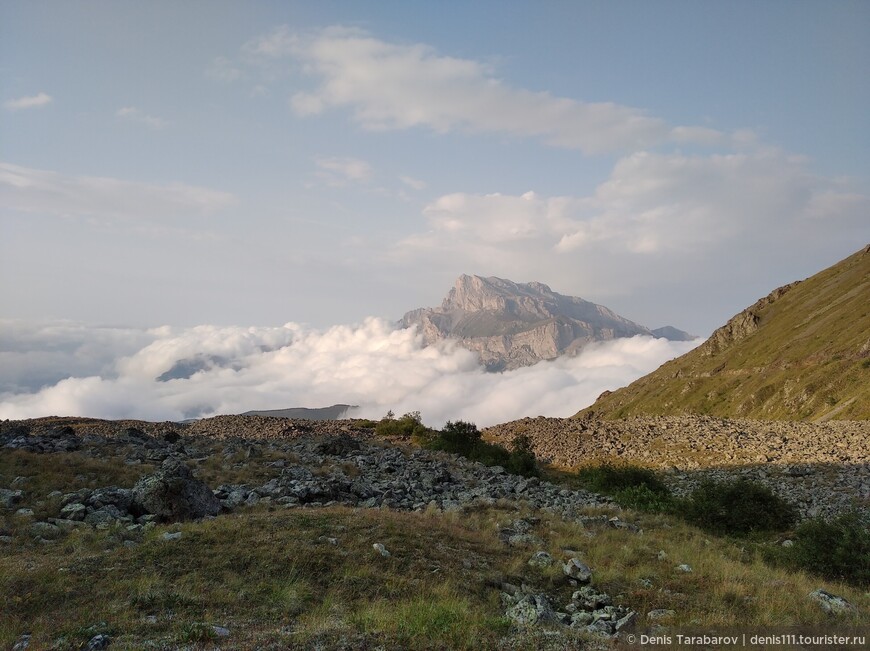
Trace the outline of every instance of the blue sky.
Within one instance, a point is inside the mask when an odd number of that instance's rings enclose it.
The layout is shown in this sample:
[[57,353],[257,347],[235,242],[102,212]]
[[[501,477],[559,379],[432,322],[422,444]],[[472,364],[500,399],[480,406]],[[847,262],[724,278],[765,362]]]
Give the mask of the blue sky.
[[[47,183],[85,184],[94,176],[138,186],[132,206],[123,206],[124,187],[80,189],[78,207],[55,205],[35,192],[4,202],[3,291],[4,316],[69,318],[140,325],[301,321],[321,325],[356,321],[367,315],[398,317],[405,309],[438,301],[461,272],[544,281],[560,292],[581,294],[655,327],[668,321],[703,335],[762,292],[831,264],[867,240],[868,133],[870,8],[865,2],[583,3],[6,2],[2,9],[2,159],[5,164],[58,175]],[[620,163],[639,153],[658,158],[619,183],[643,183],[654,170],[675,163],[674,175],[726,175],[714,156],[747,156],[728,187],[713,189],[728,196],[766,170],[792,166],[786,178],[770,177],[768,192],[852,195],[852,215],[817,231],[763,210],[801,210],[805,205],[770,207],[764,195],[747,205],[688,207],[712,213],[677,228],[699,230],[675,248],[616,237],[607,256],[588,254],[606,247],[604,233],[569,251],[553,252],[569,225],[532,246],[485,247],[486,233],[500,228],[497,214],[456,243],[444,231],[421,242],[432,229],[432,208],[442,197],[453,195],[592,199]],[[601,123],[581,116],[547,133],[547,104],[602,105]],[[690,201],[674,191],[644,198],[629,210],[679,212]],[[761,262],[745,244],[773,245],[780,228],[807,238]],[[578,223],[602,216],[626,197],[616,196],[568,212]],[[709,233],[709,223],[743,219],[735,210],[759,211],[738,233]],[[647,239],[673,237],[670,213]],[[636,226],[615,216],[599,228],[633,232]],[[716,133],[675,139],[665,132],[681,127]],[[518,214],[530,242],[542,225]],[[363,58],[353,62],[353,41],[370,42]],[[20,109],[14,102],[43,95],[51,100]],[[486,102],[476,102],[493,83],[503,91]],[[188,188],[189,197],[164,196],[172,185]],[[114,191],[121,205],[101,211]],[[455,218],[472,220],[459,200]],[[345,83],[346,96],[323,99]],[[322,105],[301,107],[306,94]]]
[[652,328],[671,324],[703,336],[778,285],[811,275],[870,242],[870,123],[870,5],[866,2],[167,2],[8,2],[0,8],[0,317],[25,323],[64,320],[96,327],[278,326],[290,321],[321,328],[377,317],[393,320],[414,307],[437,304],[461,272],[543,282],[562,293],[582,296]]

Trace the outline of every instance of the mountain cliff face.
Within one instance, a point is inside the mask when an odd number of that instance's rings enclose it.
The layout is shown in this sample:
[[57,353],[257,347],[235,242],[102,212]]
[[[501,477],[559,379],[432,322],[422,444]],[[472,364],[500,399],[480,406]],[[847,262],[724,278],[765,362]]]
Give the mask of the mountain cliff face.
[[594,405],[578,414],[614,418],[647,415],[705,414],[719,417],[799,420],[870,419],[870,246],[806,280],[780,287],[728,321],[700,346],[624,388],[601,396]]
[[[638,335],[657,336],[653,331],[622,317],[605,307],[584,300],[555,293],[546,285],[536,282],[522,284],[499,278],[461,275],[439,308],[422,308],[406,313],[401,322],[404,327],[418,326],[427,345],[449,337],[458,339],[461,345],[477,353],[489,371],[507,370],[530,365],[565,354],[575,354],[588,343]],[[660,336],[677,340],[692,339],[687,333],[668,326],[660,330]]]

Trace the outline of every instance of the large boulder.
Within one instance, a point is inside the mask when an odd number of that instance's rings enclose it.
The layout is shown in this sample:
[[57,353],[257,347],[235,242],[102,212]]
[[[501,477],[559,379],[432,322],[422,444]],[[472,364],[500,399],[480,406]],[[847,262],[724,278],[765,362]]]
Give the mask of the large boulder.
[[141,478],[133,488],[133,509],[138,512],[155,515],[164,521],[174,521],[198,519],[210,515],[217,515],[221,509],[220,502],[206,484],[194,477],[188,467],[182,462],[175,459],[167,459],[156,473]]

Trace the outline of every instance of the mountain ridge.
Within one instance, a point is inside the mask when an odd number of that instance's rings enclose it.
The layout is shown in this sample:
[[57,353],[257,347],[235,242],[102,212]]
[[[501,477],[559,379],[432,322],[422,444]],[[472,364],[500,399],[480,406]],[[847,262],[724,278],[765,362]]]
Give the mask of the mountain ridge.
[[594,404],[575,416],[594,415],[604,418],[622,418],[641,415],[701,414],[719,417],[798,420],[851,419],[870,419],[870,245],[807,279],[783,285],[733,317],[698,348],[667,363],[628,386],[602,395]]
[[496,277],[461,274],[438,308],[420,308],[407,312],[399,323],[403,327],[418,326],[425,343],[431,345],[445,338],[456,338],[461,345],[478,354],[481,361],[489,371],[509,370],[565,355],[575,355],[588,343],[638,335],[657,336],[683,341],[693,339],[689,334],[670,326],[653,330],[622,317],[608,308],[577,297],[566,296],[552,291],[548,285],[538,282],[519,283]]

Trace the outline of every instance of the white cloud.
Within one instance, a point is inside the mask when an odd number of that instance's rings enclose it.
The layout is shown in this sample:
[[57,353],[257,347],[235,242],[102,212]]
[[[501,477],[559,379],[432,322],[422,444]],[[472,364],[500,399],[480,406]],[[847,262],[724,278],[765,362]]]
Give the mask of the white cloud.
[[368,162],[359,159],[348,157],[329,157],[316,159],[316,164],[326,180],[332,182],[343,182],[347,181],[362,182],[369,181],[373,175],[373,170],[371,166]]
[[244,45],[242,50],[247,57],[274,59],[290,55],[292,54],[298,40],[296,36],[292,34],[287,26],[283,25],[274,29],[268,34],[253,39]]
[[150,115],[135,107],[130,106],[123,107],[116,112],[116,116],[124,120],[135,123],[142,124],[154,130],[160,130],[168,126],[170,123],[164,119]]
[[24,212],[62,216],[74,216],[98,221],[133,220],[152,222],[167,220],[174,224],[179,218],[208,215],[235,205],[238,199],[232,194],[207,188],[176,183],[162,185],[128,181],[113,178],[70,175],[0,162],[0,202],[8,209]]
[[399,178],[400,181],[407,186],[415,190],[421,190],[426,188],[427,186],[426,182],[409,176],[402,175]]
[[402,129],[425,126],[438,132],[459,131],[504,133],[519,137],[536,138],[549,145],[594,153],[645,148],[664,143],[724,144],[728,138],[721,132],[705,127],[668,125],[664,120],[647,115],[643,110],[608,102],[592,103],[511,86],[498,78],[492,66],[476,60],[445,56],[425,44],[396,44],[377,39],[364,30],[335,26],[304,35],[294,33],[285,25],[244,45],[242,54],[249,60],[272,69],[286,59],[298,63],[302,72],[315,79],[315,89],[292,94],[290,105],[301,116],[317,115],[331,108],[350,108],[356,121],[369,130]]
[[[604,390],[623,385],[695,345],[640,337],[591,346],[576,358],[567,358],[501,374],[485,374],[471,352],[448,344],[424,348],[415,330],[395,330],[385,321],[370,318],[358,326],[337,326],[321,332],[290,323],[280,328],[233,328],[210,326],[119,331],[77,329],[69,324],[54,333],[44,325],[33,337],[20,328],[4,335],[2,356],[12,369],[25,367],[38,347],[50,356],[44,363],[55,362],[52,385],[25,390],[5,372],[0,397],[0,418],[23,418],[54,414],[113,418],[132,417],[159,420],[261,409],[302,406],[315,407],[342,402],[360,405],[359,415],[379,417],[391,408],[398,413],[420,409],[427,423],[438,426],[449,419],[470,419],[482,426],[530,415],[569,415],[593,401]],[[114,360],[109,364],[106,355],[79,366],[69,360],[80,352],[102,346],[108,337]],[[206,360],[188,370],[189,377],[157,381],[180,360]]]
[[662,155],[642,152],[619,159],[610,176],[591,195],[544,197],[531,192],[521,195],[457,193],[440,197],[424,208],[428,229],[398,242],[391,256],[400,262],[412,259],[435,268],[447,259],[451,267],[521,280],[563,278],[574,279],[563,291],[601,296],[619,291],[626,293],[690,270],[695,279],[722,279],[724,268],[731,282],[749,269],[756,269],[760,251],[770,267],[774,258],[814,259],[828,246],[840,251],[844,242],[855,242],[855,248],[869,236],[866,216],[870,199],[845,184],[811,174],[804,160],[769,151],[715,156]]
[[27,96],[15,99],[11,99],[4,102],[3,106],[6,110],[15,111],[44,107],[53,101],[53,97],[43,92],[41,92],[34,96]]
[[242,77],[242,70],[226,57],[220,56],[215,58],[206,70],[206,76],[221,82],[232,82],[237,80]]

